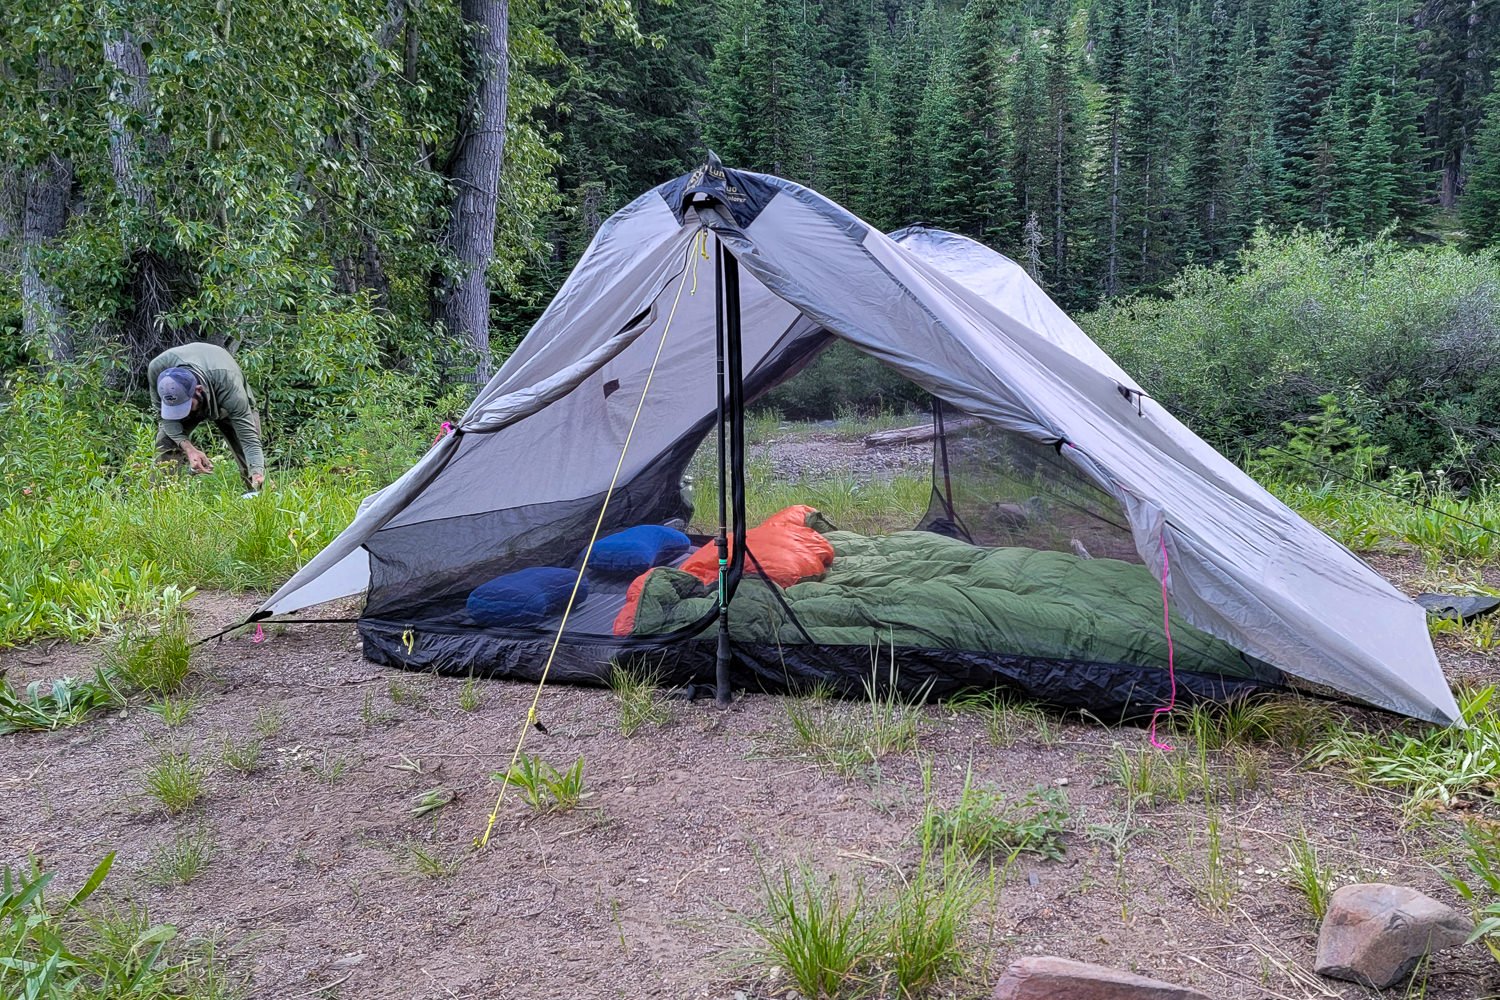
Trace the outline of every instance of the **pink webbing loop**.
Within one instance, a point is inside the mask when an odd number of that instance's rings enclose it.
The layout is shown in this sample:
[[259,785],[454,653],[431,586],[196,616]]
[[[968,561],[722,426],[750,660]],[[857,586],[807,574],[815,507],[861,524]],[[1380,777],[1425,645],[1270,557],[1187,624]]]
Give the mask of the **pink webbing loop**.
[[252,640],[252,644],[262,644],[266,639],[262,625],[258,623],[255,630]]
[[448,421],[444,421],[440,426],[440,431],[431,444],[435,445],[454,430],[453,423]]
[[1167,583],[1170,573],[1170,566],[1165,541],[1164,528],[1160,539],[1161,551],[1163,559],[1163,572],[1161,581],[1164,619],[1164,629],[1167,643],[1170,692],[1168,704],[1154,711],[1151,720],[1149,734],[1151,744],[1158,749],[1172,751],[1176,748],[1157,739],[1156,728],[1158,717],[1171,712],[1175,706],[1176,692],[1173,644],[1170,629],[1170,613]]

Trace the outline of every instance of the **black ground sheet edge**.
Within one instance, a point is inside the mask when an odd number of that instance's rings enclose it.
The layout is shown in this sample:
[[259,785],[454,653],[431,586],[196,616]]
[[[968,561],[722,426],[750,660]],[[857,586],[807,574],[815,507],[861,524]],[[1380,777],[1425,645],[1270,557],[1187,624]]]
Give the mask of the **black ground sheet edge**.
[[[905,694],[941,698],[976,690],[1000,690],[1062,710],[1084,710],[1105,723],[1142,722],[1172,697],[1167,670],[1130,664],[1069,661],[947,649],[897,648],[894,652],[896,681]],[[554,641],[551,636],[498,636],[482,630],[433,630],[362,618],[358,623],[365,657],[373,662],[412,671],[529,681],[538,681]],[[891,674],[892,649],[828,645],[736,645],[732,682],[736,689],[769,692],[807,692],[820,685],[850,696],[862,695],[872,675],[883,691]],[[715,667],[715,636],[711,630],[696,639],[657,645],[562,641],[548,673],[548,683],[599,685],[608,681],[613,663],[655,674],[663,686],[712,685]],[[1279,680],[1238,678],[1176,669],[1177,703],[1222,702],[1239,696],[1287,689]]]

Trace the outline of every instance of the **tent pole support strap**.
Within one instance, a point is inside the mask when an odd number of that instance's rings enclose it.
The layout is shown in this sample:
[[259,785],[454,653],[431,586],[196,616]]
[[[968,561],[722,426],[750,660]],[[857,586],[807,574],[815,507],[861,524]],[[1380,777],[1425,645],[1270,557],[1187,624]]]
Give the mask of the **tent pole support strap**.
[[[731,701],[730,678],[732,652],[729,636],[729,605],[743,567],[746,545],[746,499],[744,421],[744,395],[739,268],[737,259],[731,254],[723,254],[721,246],[717,252],[722,265],[719,275],[723,304],[721,315],[724,328],[723,340],[727,364],[729,464],[734,542],[731,555],[727,555],[727,565],[721,561],[720,631],[716,663],[716,704],[726,707]],[[720,484],[721,524],[725,506],[724,479],[721,466]],[[724,435],[724,424],[721,420],[720,441]],[[720,548],[721,560],[726,559],[726,551]]]
[[726,451],[727,420],[726,399],[726,354],[724,257],[722,244],[715,240],[716,311],[717,413],[717,471],[718,529],[716,538],[718,561],[718,595],[719,607],[715,683],[715,702],[722,707],[729,701],[729,678],[732,655],[729,640],[729,618],[727,589],[728,555],[728,495]]

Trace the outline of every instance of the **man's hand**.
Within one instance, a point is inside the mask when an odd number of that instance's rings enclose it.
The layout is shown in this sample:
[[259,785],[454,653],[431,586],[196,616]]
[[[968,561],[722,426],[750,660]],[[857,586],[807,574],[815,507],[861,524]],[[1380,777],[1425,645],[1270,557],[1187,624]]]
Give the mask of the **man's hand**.
[[204,452],[184,442],[183,449],[187,456],[190,469],[194,474],[205,474],[211,472],[213,468],[212,462]]
[[264,473],[251,473],[250,480],[250,485],[253,490],[260,490],[264,482]]

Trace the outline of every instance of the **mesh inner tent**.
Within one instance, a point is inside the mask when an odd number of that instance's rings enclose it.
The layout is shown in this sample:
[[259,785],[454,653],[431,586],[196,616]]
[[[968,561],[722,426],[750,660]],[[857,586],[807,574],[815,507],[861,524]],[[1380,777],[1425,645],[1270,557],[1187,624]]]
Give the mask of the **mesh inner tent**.
[[[974,688],[1006,687],[1040,700],[1124,719],[1147,712],[1169,695],[1160,587],[1139,560],[1118,504],[1046,444],[1011,435],[947,405],[929,403],[929,410],[897,418],[928,440],[891,449],[865,448],[847,412],[778,428],[773,411],[751,411],[746,463],[749,543],[729,616],[737,685],[772,691],[823,685],[857,694],[875,668],[903,688],[936,696]],[[547,569],[569,586],[576,575],[605,497],[594,495],[387,528],[370,540],[371,586],[361,628],[371,659],[415,668],[533,678],[551,653],[568,594],[554,595],[534,620],[520,625],[475,621],[471,597],[482,584],[526,570]],[[716,418],[695,419],[611,496],[600,537],[640,525],[669,525],[689,535],[690,548],[639,572],[587,571],[551,669],[553,679],[598,681],[618,662],[641,666],[674,683],[712,677],[718,618]],[[1183,695],[1216,698],[1278,682],[1278,673],[1173,618],[1176,662]],[[745,388],[751,398],[788,383],[831,343],[827,333],[795,320],[756,358]],[[790,534],[814,539],[832,559],[816,571],[787,576],[778,540],[752,530],[788,507],[809,508]],[[425,640],[408,650],[409,629]],[[699,375],[713,386],[712,361]],[[697,555],[697,574],[683,567]]]

